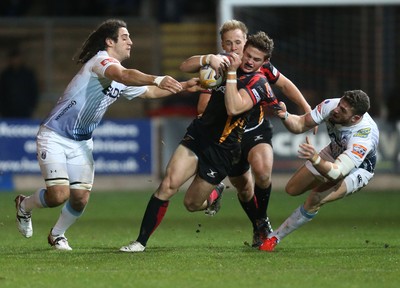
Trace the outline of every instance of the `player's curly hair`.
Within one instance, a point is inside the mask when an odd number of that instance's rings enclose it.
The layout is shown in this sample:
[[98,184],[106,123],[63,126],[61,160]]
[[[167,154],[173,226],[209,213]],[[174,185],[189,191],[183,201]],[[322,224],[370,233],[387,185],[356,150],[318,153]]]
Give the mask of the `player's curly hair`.
[[343,99],[350,104],[355,114],[355,115],[359,115],[361,116],[367,112],[369,110],[370,106],[370,101],[369,97],[364,91],[360,90],[352,90],[348,91],[345,91],[342,98]]
[[118,34],[119,28],[127,28],[127,24],[123,21],[118,19],[108,19],[99,25],[97,29],[91,33],[87,39],[83,44],[78,53],[77,62],[83,64],[85,63],[98,53],[98,51],[105,50],[107,46],[105,42],[107,38],[110,38],[116,42],[118,41]]
[[264,60],[268,60],[271,58],[274,47],[274,43],[273,39],[268,36],[265,32],[261,31],[260,31],[256,33],[248,36],[248,38],[244,48],[245,50],[248,46],[252,46],[265,53],[265,55]]

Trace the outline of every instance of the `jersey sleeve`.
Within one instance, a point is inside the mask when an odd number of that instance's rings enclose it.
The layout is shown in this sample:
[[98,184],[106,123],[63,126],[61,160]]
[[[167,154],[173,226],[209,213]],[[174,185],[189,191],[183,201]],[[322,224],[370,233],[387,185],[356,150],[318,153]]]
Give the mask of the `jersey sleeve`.
[[273,66],[271,62],[264,63],[260,70],[266,77],[269,83],[274,84],[276,83],[280,75],[280,73],[277,68]]
[[120,65],[120,62],[116,59],[109,56],[106,56],[102,57],[98,57],[94,63],[92,69],[92,71],[100,77],[104,78],[105,77],[104,75],[105,71],[109,66],[114,65]]
[[310,112],[311,116],[315,123],[320,124],[326,119],[329,117],[330,113],[337,105],[340,99],[329,99],[325,100],[319,104]]
[[265,76],[260,73],[256,73],[258,74],[253,75],[251,79],[245,83],[244,83],[238,79],[238,90],[245,89],[250,96],[253,102],[253,106],[260,102],[263,105],[279,106],[278,101],[269,84]]
[[147,89],[147,86],[128,86],[122,91],[121,96],[122,96],[129,100],[131,100],[137,97],[139,97],[145,93],[146,93]]

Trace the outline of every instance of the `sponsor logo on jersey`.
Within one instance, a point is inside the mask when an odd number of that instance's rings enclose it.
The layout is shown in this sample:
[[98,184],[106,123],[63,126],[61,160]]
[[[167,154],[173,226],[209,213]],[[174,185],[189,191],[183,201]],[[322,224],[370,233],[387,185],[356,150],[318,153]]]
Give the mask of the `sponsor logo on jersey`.
[[257,104],[261,99],[261,97],[256,89],[252,89],[252,92],[256,99]]
[[112,98],[118,98],[120,94],[122,91],[117,88],[113,87],[111,85],[107,87],[102,91],[104,95],[105,95]]
[[354,137],[367,138],[371,131],[371,128],[363,128],[365,129],[361,129],[357,131],[354,135]]
[[100,62],[102,66],[105,66],[109,64],[110,63],[119,63],[119,61],[113,58],[109,58],[105,59]]
[[217,91],[221,92],[225,94],[226,86],[225,85],[227,84],[223,85],[222,85],[214,89],[216,91]]
[[353,144],[353,148],[351,152],[360,158],[362,158],[366,155],[367,151],[367,148],[365,146],[358,144]]
[[207,173],[208,176],[212,178],[215,178],[215,174],[217,174],[217,172],[215,171],[211,171],[213,170],[209,169],[210,171],[211,172]]
[[359,173],[357,176],[358,184],[359,186],[362,182],[362,177]]
[[278,75],[278,70],[274,67],[273,66],[272,73],[275,77]]
[[41,151],[40,154],[41,159],[45,160],[47,155],[46,152],[47,151]]
[[65,113],[75,105],[76,105],[76,101],[74,100],[72,100],[57,116],[55,119],[55,120],[59,120]]
[[194,137],[188,134],[186,134],[183,138],[182,142],[183,141],[190,141],[195,140]]
[[257,134],[254,138],[255,143],[257,141],[259,141],[264,139],[264,138],[262,134],[258,135]]

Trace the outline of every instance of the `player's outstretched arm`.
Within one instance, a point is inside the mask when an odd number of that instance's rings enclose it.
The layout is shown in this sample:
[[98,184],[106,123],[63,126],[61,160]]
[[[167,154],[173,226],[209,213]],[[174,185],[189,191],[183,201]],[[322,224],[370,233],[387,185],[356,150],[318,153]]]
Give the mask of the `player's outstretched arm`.
[[216,55],[212,54],[209,54],[205,55],[197,55],[190,57],[181,63],[180,68],[181,71],[188,73],[194,73],[199,71],[200,67],[206,65],[210,65],[213,69],[217,71],[217,75],[218,77],[220,71],[226,69],[230,64],[229,59],[227,56],[218,54]]
[[[146,92],[140,96],[142,98],[153,99],[165,97],[174,94],[167,90],[154,86],[148,86],[148,88]],[[202,88],[200,87],[199,80],[198,78],[192,78],[188,80],[181,82],[180,83],[183,89],[187,91],[192,92],[200,91]]]
[[298,134],[303,133],[317,126],[317,125],[312,118],[310,113],[308,113],[301,115],[297,115],[288,113],[286,106],[284,102],[280,102],[279,104],[281,108],[282,109],[276,109],[275,113],[282,121],[282,122],[289,131],[293,133]]
[[182,85],[178,81],[173,78],[169,76],[156,76],[144,73],[136,69],[127,69],[121,65],[115,64],[110,66],[105,70],[105,75],[107,78],[126,85],[129,86],[136,86],[155,85],[162,89],[168,90],[172,93],[176,93],[182,90]]

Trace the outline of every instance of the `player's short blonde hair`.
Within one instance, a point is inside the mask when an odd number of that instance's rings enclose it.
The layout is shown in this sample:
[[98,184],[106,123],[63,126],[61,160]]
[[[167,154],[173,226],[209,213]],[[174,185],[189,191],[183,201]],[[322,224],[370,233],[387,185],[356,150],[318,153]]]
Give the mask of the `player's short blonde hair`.
[[247,38],[248,30],[247,26],[242,22],[238,20],[232,19],[233,20],[228,20],[221,25],[219,32],[221,38],[227,32],[232,30],[239,29],[243,32],[245,38]]

